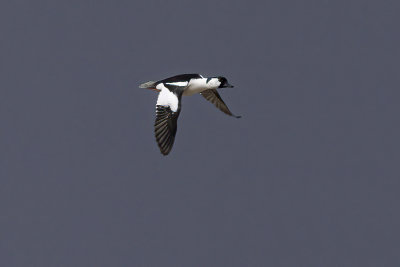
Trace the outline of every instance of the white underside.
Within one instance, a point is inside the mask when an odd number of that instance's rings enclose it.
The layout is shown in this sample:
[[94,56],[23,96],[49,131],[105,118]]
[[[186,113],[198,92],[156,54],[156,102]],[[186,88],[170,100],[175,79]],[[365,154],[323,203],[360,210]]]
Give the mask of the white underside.
[[189,96],[195,94],[200,93],[203,91],[211,89],[215,89],[219,87],[220,83],[217,78],[212,78],[207,84],[207,78],[203,78],[199,79],[192,79],[189,83],[187,87],[183,93],[183,96]]
[[[182,95],[185,96],[189,96],[194,94],[203,92],[203,91],[211,89],[215,89],[219,87],[220,83],[217,78],[213,78],[207,82],[207,78],[200,78],[198,79],[192,79],[189,83],[185,82],[166,83],[172,85],[186,87]],[[166,88],[163,83],[159,83],[156,88],[160,90],[157,101],[157,105],[169,106],[173,112],[177,112],[179,105],[179,101],[177,96]]]

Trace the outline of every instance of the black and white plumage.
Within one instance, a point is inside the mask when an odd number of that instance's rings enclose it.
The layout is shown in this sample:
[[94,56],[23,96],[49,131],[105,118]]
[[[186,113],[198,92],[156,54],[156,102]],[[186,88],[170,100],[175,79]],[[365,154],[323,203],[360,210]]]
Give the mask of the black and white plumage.
[[158,81],[150,81],[142,84],[138,87],[154,90],[159,92],[156,107],[155,134],[156,140],[162,154],[167,155],[169,154],[173,146],[177,129],[177,122],[181,109],[181,100],[182,96],[188,96],[199,93],[208,101],[215,105],[219,109],[226,114],[237,118],[241,117],[233,115],[217,91],[217,88],[232,88],[233,86],[229,84],[226,78],[221,76],[208,78],[204,77],[199,74],[182,74]]

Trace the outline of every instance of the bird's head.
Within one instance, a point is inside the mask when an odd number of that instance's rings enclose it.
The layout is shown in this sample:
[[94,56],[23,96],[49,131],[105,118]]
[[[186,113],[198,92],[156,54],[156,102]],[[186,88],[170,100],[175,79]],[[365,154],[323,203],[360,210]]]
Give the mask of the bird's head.
[[217,77],[219,82],[220,82],[219,88],[233,88],[234,86],[228,83],[227,79],[224,77],[221,76]]

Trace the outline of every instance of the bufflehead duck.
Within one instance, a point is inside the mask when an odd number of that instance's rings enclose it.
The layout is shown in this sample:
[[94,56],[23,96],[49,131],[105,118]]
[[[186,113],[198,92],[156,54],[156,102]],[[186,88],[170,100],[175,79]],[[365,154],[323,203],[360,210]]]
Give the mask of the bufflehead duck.
[[181,96],[188,96],[199,93],[207,100],[213,104],[219,109],[226,114],[240,119],[240,116],[235,116],[226,105],[217,91],[217,88],[232,88],[233,86],[229,84],[226,78],[221,76],[206,78],[199,74],[183,74],[157,81],[151,81],[141,84],[139,87],[153,90],[159,92],[156,106],[155,137],[161,152],[164,155],[168,155],[172,149],[177,129],[177,120],[179,116],[181,108]]

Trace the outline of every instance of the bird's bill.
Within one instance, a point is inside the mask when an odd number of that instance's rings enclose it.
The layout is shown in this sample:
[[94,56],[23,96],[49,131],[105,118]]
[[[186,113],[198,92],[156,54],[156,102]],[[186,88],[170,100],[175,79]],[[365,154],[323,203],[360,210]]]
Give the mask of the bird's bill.
[[228,83],[225,83],[224,87],[227,88],[233,88],[234,86]]

